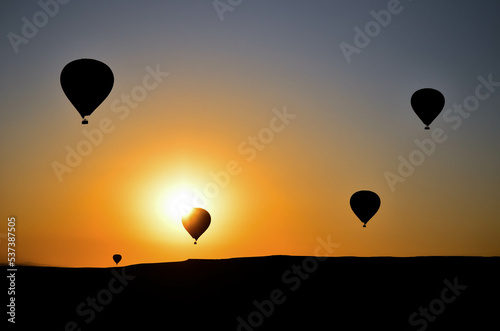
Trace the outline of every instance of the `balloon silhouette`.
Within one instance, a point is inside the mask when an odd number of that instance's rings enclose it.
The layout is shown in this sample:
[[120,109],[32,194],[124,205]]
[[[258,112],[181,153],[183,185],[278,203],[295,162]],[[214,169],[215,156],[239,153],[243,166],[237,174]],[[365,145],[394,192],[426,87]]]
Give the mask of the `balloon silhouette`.
[[120,254],[115,254],[114,256],[113,254],[113,259],[116,264],[116,265],[121,261],[122,257]]
[[209,226],[211,222],[211,217],[209,213],[205,210],[201,208],[193,208],[188,214],[182,217],[182,223],[184,227],[187,231],[195,240],[194,245],[198,239],[206,230]]
[[351,208],[357,217],[364,223],[363,227],[366,227],[366,223],[375,215],[379,208],[381,203],[379,196],[375,193],[371,191],[362,190],[355,193],[351,196],[350,200],[350,204]]
[[416,91],[412,96],[410,102],[413,109],[417,115],[425,125],[425,130],[430,130],[429,126],[438,115],[439,115],[443,108],[445,103],[445,99],[441,92],[431,88],[424,88]]
[[96,108],[106,99],[112,89],[114,82],[114,77],[110,68],[105,64],[99,61],[91,59],[78,59],[67,64],[63,69],[60,76],[60,83],[65,94],[69,100],[83,118],[82,124],[87,124],[88,122],[84,117],[91,115]]

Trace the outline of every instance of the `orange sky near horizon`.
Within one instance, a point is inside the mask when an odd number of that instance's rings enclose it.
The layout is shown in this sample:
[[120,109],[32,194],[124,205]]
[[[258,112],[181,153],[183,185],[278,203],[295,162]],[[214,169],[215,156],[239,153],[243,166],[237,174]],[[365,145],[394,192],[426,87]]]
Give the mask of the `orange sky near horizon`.
[[[165,130],[158,129],[157,123],[141,124],[136,113],[122,121],[106,114],[107,101],[101,106],[105,109],[89,117],[90,123],[85,129],[92,133],[103,118],[113,118],[114,131],[103,135],[102,142],[69,173],[61,174],[61,183],[50,165],[53,160],[44,155],[46,167],[36,168],[28,162],[23,163],[25,185],[34,188],[28,191],[12,183],[11,198],[23,194],[23,198],[6,202],[16,211],[19,263],[65,266],[108,266],[112,264],[111,256],[117,252],[123,255],[122,264],[175,261],[191,258],[223,258],[280,254],[299,255],[313,255],[320,238],[340,244],[331,256],[351,255],[356,256],[474,255],[498,255],[498,248],[493,235],[488,243],[487,228],[471,231],[468,221],[481,206],[478,201],[471,212],[456,207],[468,204],[469,197],[429,183],[418,183],[424,174],[415,173],[393,193],[389,189],[381,171],[373,171],[370,163],[344,146],[336,147],[346,160],[336,160],[333,152],[315,156],[314,146],[300,140],[296,133],[307,129],[307,119],[300,121],[304,114],[294,107],[286,106],[288,113],[298,115],[261,151],[256,151],[255,158],[247,161],[254,155],[238,153],[238,145],[249,149],[248,136],[256,136],[276,114],[269,108],[260,112],[260,123],[241,123],[238,129],[230,130],[218,121],[209,125],[203,118],[197,123],[187,117],[180,117]],[[175,216],[175,202],[190,203],[198,193],[198,204],[212,214],[212,224],[196,245]],[[349,207],[350,194],[362,189],[369,189],[378,193],[382,201],[380,210],[364,229]],[[173,102],[152,93],[151,98],[141,111],[162,113],[153,105]],[[63,163],[67,152],[60,141],[57,162]],[[371,154],[363,146],[362,137],[357,141],[363,154]],[[77,118],[71,126],[76,130],[83,130]],[[226,185],[214,181],[214,173],[223,181],[230,179]],[[228,163],[236,175],[220,175],[227,172]],[[72,145],[74,149],[85,135],[81,134]],[[188,103],[187,108],[198,108],[202,105]],[[486,219],[494,220],[495,215],[484,213]],[[435,199],[440,197],[441,208],[435,206]],[[293,149],[301,149],[299,155],[293,153]],[[238,124],[236,120],[231,123],[233,129]],[[207,110],[207,118],[215,113]],[[419,190],[433,193],[422,195]],[[229,100],[227,108],[233,108]]]

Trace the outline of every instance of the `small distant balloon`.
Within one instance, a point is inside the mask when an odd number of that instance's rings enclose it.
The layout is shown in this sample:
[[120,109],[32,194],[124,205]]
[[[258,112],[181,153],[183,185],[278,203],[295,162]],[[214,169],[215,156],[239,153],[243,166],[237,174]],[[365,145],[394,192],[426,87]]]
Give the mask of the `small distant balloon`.
[[60,76],[60,83],[65,94],[69,100],[79,113],[83,119],[82,124],[87,124],[88,122],[84,117],[91,115],[96,108],[105,100],[111,91],[114,83],[114,76],[112,70],[105,64],[97,60],[91,59],[77,59],[67,64],[63,69]]
[[351,196],[350,200],[350,204],[351,208],[356,216],[364,223],[363,227],[366,227],[366,223],[377,213],[381,204],[381,201],[378,195],[371,191],[363,190],[355,193]]
[[442,93],[434,89],[430,88],[424,88],[416,91],[412,96],[410,102],[413,109],[417,115],[425,125],[425,130],[430,130],[429,126],[433,121],[441,112],[445,104],[445,99]]
[[114,256],[113,254],[113,259],[116,264],[116,265],[121,261],[122,257],[120,254],[115,254]]
[[193,208],[187,215],[182,217],[182,223],[184,227],[191,236],[195,240],[194,244],[196,244],[199,237],[206,231],[209,226],[211,222],[211,217],[209,213],[205,210],[201,208]]

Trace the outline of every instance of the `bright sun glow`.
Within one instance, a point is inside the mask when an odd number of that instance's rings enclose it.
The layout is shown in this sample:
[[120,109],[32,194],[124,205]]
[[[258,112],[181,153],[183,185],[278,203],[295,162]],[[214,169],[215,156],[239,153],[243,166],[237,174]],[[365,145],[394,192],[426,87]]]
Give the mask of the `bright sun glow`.
[[207,208],[202,203],[202,201],[198,195],[196,190],[192,188],[187,185],[178,185],[165,192],[161,198],[162,213],[170,219],[174,221],[181,221],[182,217],[189,213],[192,208],[196,207]]

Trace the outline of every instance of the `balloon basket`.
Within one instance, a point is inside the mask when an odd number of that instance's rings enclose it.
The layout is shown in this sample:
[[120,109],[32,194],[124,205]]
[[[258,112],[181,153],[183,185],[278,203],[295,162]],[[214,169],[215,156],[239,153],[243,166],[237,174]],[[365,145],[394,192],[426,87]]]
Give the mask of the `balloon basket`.
[[425,130],[430,130],[430,128],[431,127],[427,126],[426,125]]
[[198,243],[195,241],[194,244],[195,245]]
[[366,224],[364,224],[363,227],[366,228]]
[[82,122],[82,124],[88,124],[88,120],[84,119]]

